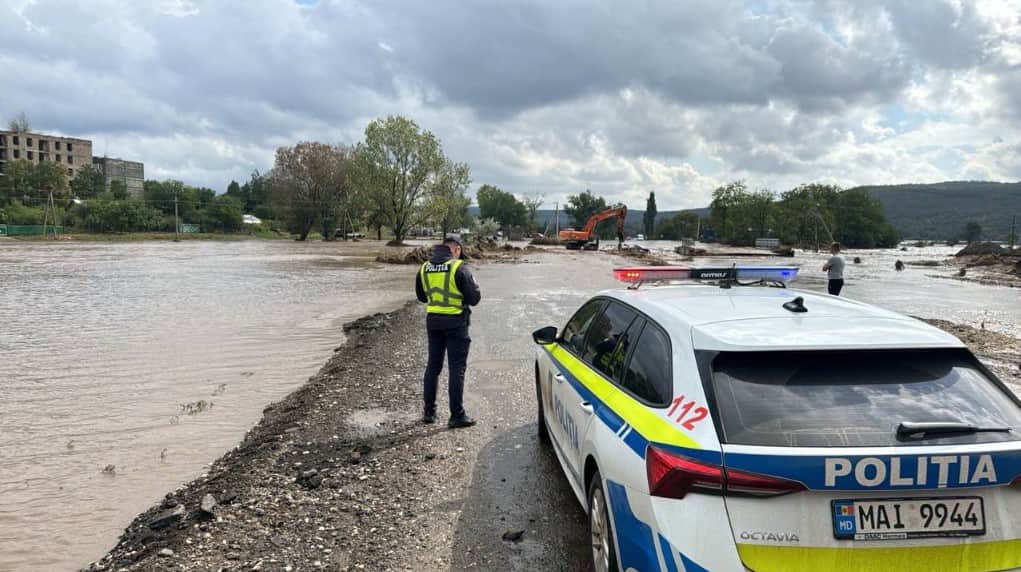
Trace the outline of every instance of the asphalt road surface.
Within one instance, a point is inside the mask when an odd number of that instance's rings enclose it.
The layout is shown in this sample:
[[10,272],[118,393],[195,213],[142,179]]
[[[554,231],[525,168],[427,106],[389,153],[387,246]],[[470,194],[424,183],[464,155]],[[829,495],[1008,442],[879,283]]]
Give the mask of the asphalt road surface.
[[[611,269],[624,263],[625,259],[598,253],[580,252],[535,255],[518,264],[488,264],[473,269],[483,291],[483,301],[473,314],[471,330],[472,342],[466,389],[466,409],[481,422],[473,430],[470,448],[475,457],[467,492],[453,533],[450,563],[453,570],[479,569],[588,571],[590,563],[586,516],[571,490],[552,450],[540,444],[536,435],[536,401],[534,389],[534,358],[536,349],[530,332],[548,324],[561,328],[576,308],[598,291],[616,286]],[[502,540],[504,534],[525,531],[519,542]]]

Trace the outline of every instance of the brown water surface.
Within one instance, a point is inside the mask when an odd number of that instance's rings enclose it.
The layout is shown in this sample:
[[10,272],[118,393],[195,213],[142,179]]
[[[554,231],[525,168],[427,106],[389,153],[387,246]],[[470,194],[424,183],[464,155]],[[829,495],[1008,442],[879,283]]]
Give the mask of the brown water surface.
[[411,268],[378,266],[371,259],[384,248],[375,243],[338,244],[255,241],[235,242],[198,241],[122,243],[0,243],[0,570],[73,570],[103,555],[130,520],[167,492],[201,474],[208,464],[239,441],[267,404],[284,396],[317,370],[343,340],[342,323],[365,314],[392,308],[410,297]]

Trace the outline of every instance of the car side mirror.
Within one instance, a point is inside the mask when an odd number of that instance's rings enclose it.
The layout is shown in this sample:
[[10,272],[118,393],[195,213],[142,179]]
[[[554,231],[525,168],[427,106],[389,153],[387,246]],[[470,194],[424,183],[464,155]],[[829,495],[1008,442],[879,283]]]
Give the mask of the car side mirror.
[[548,345],[557,342],[557,328],[553,326],[548,326],[539,329],[533,332],[532,336],[535,343],[541,345]]

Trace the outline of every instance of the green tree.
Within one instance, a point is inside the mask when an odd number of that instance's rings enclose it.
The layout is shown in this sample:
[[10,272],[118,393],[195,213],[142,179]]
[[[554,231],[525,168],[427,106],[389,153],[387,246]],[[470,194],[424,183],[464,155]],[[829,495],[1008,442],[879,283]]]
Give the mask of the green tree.
[[7,163],[5,170],[6,177],[10,182],[11,194],[12,198],[23,198],[28,197],[33,194],[35,187],[34,181],[35,177],[35,164],[23,159],[18,159]]
[[965,225],[964,232],[964,238],[967,243],[977,242],[977,241],[981,240],[983,230],[980,224],[974,221],[970,221]]
[[112,180],[110,186],[110,193],[115,200],[125,200],[129,197],[125,181],[119,180]]
[[815,246],[818,242],[825,243],[830,241],[829,233],[835,226],[833,214],[841,189],[835,185],[808,184],[783,192],[780,196],[776,211],[776,226],[780,240],[785,244],[803,246]]
[[473,233],[476,241],[488,240],[494,238],[500,227],[500,223],[494,219],[490,218],[481,218],[476,220],[473,229]]
[[477,190],[476,195],[481,218],[491,218],[497,221],[505,231],[513,227],[520,227],[525,225],[527,220],[527,207],[512,194],[492,185],[484,184]]
[[280,212],[286,213],[290,229],[299,235],[298,240],[305,240],[315,224],[319,224],[324,240],[334,240],[340,208],[346,197],[348,187],[347,176],[351,150],[342,146],[334,146],[313,142],[301,142],[293,147],[284,147],[277,149],[271,182]]
[[243,228],[243,209],[241,201],[235,196],[222,195],[215,198],[203,212],[202,223],[203,228],[209,228],[221,232],[237,232]]
[[861,189],[842,190],[838,195],[833,214],[835,223],[834,237],[842,243],[854,248],[894,247],[898,241],[896,232],[886,219],[880,203],[865,190]]
[[69,183],[69,185],[72,196],[83,200],[93,198],[104,192],[104,176],[102,172],[90,166],[84,166],[79,170],[75,176]]
[[729,243],[734,241],[738,235],[738,230],[746,221],[741,220],[741,207],[747,201],[749,193],[745,184],[741,181],[736,181],[720,187],[713,191],[713,199],[710,205],[710,211],[709,222],[720,242]]
[[468,215],[467,210],[471,203],[471,199],[467,196],[466,191],[471,182],[470,177],[470,169],[467,164],[459,163],[454,163],[448,160],[438,174],[427,200],[427,210],[432,223],[440,227],[444,236],[453,229],[459,228],[465,224]]
[[119,201],[103,201],[97,200],[87,201],[84,208],[84,222],[89,229],[95,232],[126,232],[145,231],[158,229],[162,223],[162,216],[159,210],[148,206],[142,201],[138,199],[128,199]]
[[695,213],[689,211],[685,211],[660,221],[653,235],[647,237],[663,240],[680,240],[686,238],[693,238],[697,239],[700,223],[699,216]]
[[229,184],[225,193],[228,196],[234,197],[243,203],[244,199],[241,186],[237,181],[233,180]]
[[385,119],[374,120],[366,128],[364,142],[358,144],[354,152],[354,180],[359,193],[364,193],[370,207],[368,211],[392,228],[396,243],[401,243],[412,226],[423,218],[423,204],[430,191],[432,182],[447,162],[437,137],[427,130],[423,130],[412,120],[399,116],[390,116]]
[[650,238],[654,235],[656,224],[657,208],[655,194],[654,192],[650,192],[646,205],[646,209],[643,218],[643,226],[645,236]]
[[564,210],[572,219],[574,228],[579,229],[583,228],[591,216],[608,209],[607,203],[603,197],[594,195],[589,189],[582,193],[575,195],[569,195],[567,203]]

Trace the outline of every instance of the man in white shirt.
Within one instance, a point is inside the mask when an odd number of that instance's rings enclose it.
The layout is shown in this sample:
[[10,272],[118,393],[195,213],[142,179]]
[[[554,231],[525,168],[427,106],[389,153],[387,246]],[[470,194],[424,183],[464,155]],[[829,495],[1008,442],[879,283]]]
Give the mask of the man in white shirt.
[[839,296],[844,284],[844,280],[843,273],[845,265],[844,259],[839,255],[841,248],[839,242],[833,242],[830,248],[831,256],[821,270],[828,272],[828,291],[830,295]]

